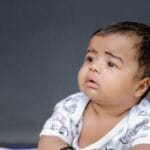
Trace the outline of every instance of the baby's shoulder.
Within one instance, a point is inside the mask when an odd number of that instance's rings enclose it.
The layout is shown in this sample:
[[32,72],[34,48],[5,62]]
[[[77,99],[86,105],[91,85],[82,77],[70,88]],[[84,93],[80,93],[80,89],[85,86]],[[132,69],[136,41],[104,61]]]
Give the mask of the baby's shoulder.
[[140,103],[132,108],[128,115],[128,120],[129,122],[127,123],[131,124],[130,123],[135,126],[135,125],[140,124],[150,124],[150,103],[147,99],[143,99]]
[[72,118],[76,116],[80,116],[81,118],[82,113],[84,110],[89,100],[89,99],[84,93],[80,92],[73,94],[68,96],[57,103],[55,107],[54,111],[60,111],[61,109],[61,112],[65,112],[66,113]]
[[146,115],[150,116],[150,102],[146,99],[144,99],[142,100],[141,101],[138,105],[137,108],[138,113],[143,115],[148,116]]
[[149,143],[150,133],[150,104],[148,100],[144,99],[137,105],[136,105],[132,108],[127,116],[126,121],[123,127],[124,131],[120,133],[122,134],[120,140],[123,143],[128,143],[129,141],[133,144],[131,145],[142,143]]
[[83,93],[81,92],[77,92],[79,93],[75,93],[70,95],[63,99],[63,101],[71,103],[72,102],[73,103],[80,102],[87,101],[88,97]]
[[88,102],[88,100],[89,100],[87,96],[81,92],[77,92],[79,93],[75,93],[70,95],[58,102],[56,106],[59,105],[63,105],[69,107],[67,106],[77,105],[75,106],[79,105],[79,106]]

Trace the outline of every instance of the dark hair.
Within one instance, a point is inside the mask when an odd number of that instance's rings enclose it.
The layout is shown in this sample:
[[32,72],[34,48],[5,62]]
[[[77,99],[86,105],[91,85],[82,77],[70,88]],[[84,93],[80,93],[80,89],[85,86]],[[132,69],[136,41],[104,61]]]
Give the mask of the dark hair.
[[[99,29],[95,32],[94,32],[92,36],[98,35],[103,36],[116,33],[122,34],[126,34],[126,35],[130,34],[134,34],[135,35],[139,38],[140,38],[140,42],[136,44],[137,52],[138,56],[139,68],[142,68],[143,70],[143,74],[142,78],[149,77],[150,77],[150,26],[147,25],[142,23],[132,22],[126,21],[124,22],[120,22],[115,24],[104,26],[104,27]],[[145,97],[146,95],[150,89],[150,87],[144,95]]]

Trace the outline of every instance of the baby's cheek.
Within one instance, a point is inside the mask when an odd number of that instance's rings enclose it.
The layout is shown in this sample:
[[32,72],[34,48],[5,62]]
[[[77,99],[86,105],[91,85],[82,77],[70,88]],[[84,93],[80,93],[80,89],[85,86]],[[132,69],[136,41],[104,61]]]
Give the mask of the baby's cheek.
[[77,79],[79,88],[80,88],[83,81],[81,80],[83,80],[82,77],[83,79],[82,75],[82,71],[81,70],[78,72]]
[[84,69],[81,67],[78,73],[78,81],[83,80],[84,76],[85,72],[84,74]]

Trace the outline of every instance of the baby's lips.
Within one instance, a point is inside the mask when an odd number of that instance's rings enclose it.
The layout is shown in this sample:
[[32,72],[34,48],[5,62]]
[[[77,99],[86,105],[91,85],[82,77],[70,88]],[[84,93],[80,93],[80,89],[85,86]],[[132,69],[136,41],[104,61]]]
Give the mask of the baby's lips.
[[97,88],[99,85],[96,83],[98,82],[94,82],[96,81],[92,79],[88,79],[86,82],[86,85],[91,88]]

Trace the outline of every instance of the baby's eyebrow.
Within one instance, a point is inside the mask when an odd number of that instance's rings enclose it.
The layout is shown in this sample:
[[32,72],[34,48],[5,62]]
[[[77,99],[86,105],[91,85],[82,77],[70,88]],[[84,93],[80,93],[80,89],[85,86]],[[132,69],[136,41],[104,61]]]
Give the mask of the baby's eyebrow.
[[94,49],[89,49],[88,48],[87,53],[92,53],[97,54],[98,52]]
[[105,55],[106,54],[118,60],[122,63],[124,64],[124,62],[122,58],[114,54],[111,53],[113,52],[105,51]]

